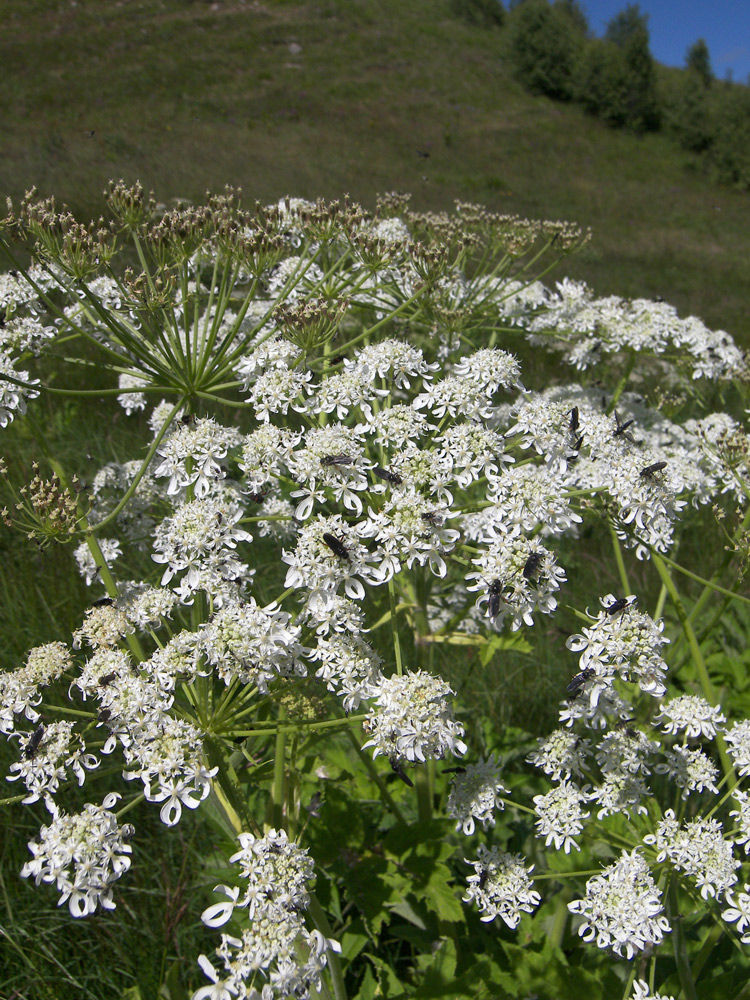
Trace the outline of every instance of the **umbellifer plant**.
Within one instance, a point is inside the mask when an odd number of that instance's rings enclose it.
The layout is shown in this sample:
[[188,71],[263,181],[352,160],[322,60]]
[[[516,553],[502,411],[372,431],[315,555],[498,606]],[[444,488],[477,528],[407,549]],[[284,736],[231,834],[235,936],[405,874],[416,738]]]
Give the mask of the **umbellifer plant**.
[[[689,998],[738,995],[749,968],[740,947],[750,941],[750,885],[741,891],[750,839],[750,725],[740,703],[719,696],[726,677],[709,662],[722,620],[748,613],[742,578],[748,551],[748,435],[735,415],[706,411],[706,387],[747,388],[747,362],[732,340],[661,302],[597,299],[585,285],[565,280],[549,289],[540,278],[588,239],[575,225],[517,219],[459,202],[453,214],[417,214],[400,194],[381,197],[374,215],[351,203],[285,201],[246,210],[235,191],[168,211],[121,182],[109,186],[109,219],[86,225],[31,193],[4,219],[2,237],[11,270],[0,277],[0,424],[26,420],[43,456],[27,483],[5,468],[6,522],[40,546],[67,542],[94,596],[71,640],[43,644],[0,676],[0,728],[17,750],[8,778],[42,824],[21,875],[54,886],[74,918],[113,908],[138,848],[138,812],[155,806],[168,829],[193,809],[213,824],[226,875],[202,921],[217,932],[215,953],[196,956],[205,985],[186,969],[195,1000],[226,998],[568,996],[660,997],[655,987]],[[501,747],[477,713],[453,697],[461,660],[484,668],[510,648],[533,658],[544,615],[580,623],[557,634],[559,725],[551,734]],[[129,414],[147,411],[149,438],[133,460],[109,462],[93,474],[65,467],[45,447],[33,404],[40,393],[108,397]],[[579,574],[592,526],[611,544],[620,589],[610,594]],[[696,524],[719,523],[726,543],[691,566],[677,562],[677,549]],[[83,365],[112,376],[104,389],[68,388],[65,374]],[[631,583],[634,570],[659,586],[651,614]],[[584,607],[572,606],[566,576],[578,570]],[[534,360],[535,389],[512,350]],[[86,804],[65,808],[76,785],[85,786]],[[689,602],[676,581],[699,585]],[[527,949],[512,943],[520,925]]]

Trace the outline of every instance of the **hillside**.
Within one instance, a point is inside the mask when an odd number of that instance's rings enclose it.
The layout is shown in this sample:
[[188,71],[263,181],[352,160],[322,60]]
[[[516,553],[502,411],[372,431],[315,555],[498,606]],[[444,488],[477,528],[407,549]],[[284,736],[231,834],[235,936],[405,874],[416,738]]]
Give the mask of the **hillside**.
[[577,108],[526,95],[507,73],[502,31],[472,27],[452,18],[447,0],[323,0],[309,3],[171,0],[4,0],[0,89],[4,120],[0,194],[16,197],[33,184],[86,215],[102,210],[101,191],[109,177],[139,178],[161,198],[200,197],[206,188],[240,185],[248,198],[269,201],[287,193],[309,197],[350,195],[371,207],[378,190],[410,190],[419,209],[448,207],[455,198],[482,202],[499,211],[575,220],[594,229],[593,245],[566,270],[590,281],[599,293],[658,296],[750,343],[744,284],[750,237],[750,197],[707,183],[688,156],[659,134],[641,137],[610,131]]

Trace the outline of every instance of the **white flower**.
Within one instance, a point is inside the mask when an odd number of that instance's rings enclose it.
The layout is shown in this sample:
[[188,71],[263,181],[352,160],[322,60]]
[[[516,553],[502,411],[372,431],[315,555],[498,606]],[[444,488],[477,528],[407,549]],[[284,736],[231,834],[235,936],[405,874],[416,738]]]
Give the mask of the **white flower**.
[[533,798],[536,813],[539,818],[536,823],[537,837],[545,836],[545,846],[554,845],[555,849],[563,849],[567,855],[572,847],[581,850],[574,838],[583,831],[583,820],[591,814],[584,811],[581,804],[587,799],[587,788],[580,788],[570,781],[564,781],[544,795],[538,795]]
[[105,909],[115,909],[115,904],[112,898],[112,885],[130,866],[132,849],[127,841],[132,834],[132,826],[119,827],[115,816],[110,810],[120,797],[117,793],[110,793],[103,800],[101,806],[86,804],[80,813],[69,815],[61,811],[56,812],[51,824],[41,828],[38,839],[28,844],[34,858],[24,865],[21,872],[22,877],[33,877],[38,886],[42,881],[55,883],[61,894],[59,905],[67,901],[71,916],[78,917],[90,915],[100,906]]
[[744,884],[745,892],[739,892],[735,895],[732,890],[728,890],[725,895],[726,900],[731,906],[727,909],[722,911],[722,918],[729,923],[736,923],[743,944],[750,944],[750,894],[750,885]]
[[478,861],[465,861],[474,867],[475,873],[467,878],[468,886],[467,893],[463,898],[464,902],[476,901],[480,912],[480,920],[487,923],[499,915],[508,927],[516,928],[523,912],[531,913],[541,900],[540,894],[531,888],[533,884],[530,875],[534,867],[526,868],[521,855],[502,852],[495,846],[489,849],[480,843]]
[[480,758],[477,763],[458,770],[454,778],[446,806],[446,814],[452,818],[457,819],[456,830],[470,836],[475,832],[475,819],[480,821],[485,829],[495,825],[494,811],[504,809],[501,794],[509,794],[509,790],[500,781],[500,767],[493,754],[486,761]]
[[661,903],[661,890],[656,887],[647,864],[635,849],[631,854],[624,852],[618,860],[587,881],[585,898],[570,902],[567,909],[583,918],[577,932],[587,942],[594,941],[599,948],[611,948],[617,955],[630,959],[639,951],[660,943],[664,934],[671,930]]
[[363,728],[373,736],[362,748],[374,747],[373,757],[384,754],[397,766],[404,762],[423,762],[432,758],[442,759],[448,751],[459,756],[466,752],[466,746],[460,738],[464,733],[464,727],[455,720],[447,696],[453,693],[449,686],[440,678],[420,670],[399,676],[395,675],[382,681],[377,694],[377,708],[372,708]]
[[718,731],[723,729],[726,718],[719,708],[712,706],[703,698],[693,695],[682,695],[661,704],[659,713],[654,720],[654,726],[664,723],[663,731],[671,735],[684,730],[687,737],[691,739],[702,737],[712,739]]
[[655,847],[658,861],[669,860],[673,866],[694,879],[704,899],[718,898],[737,881],[736,869],[742,864],[732,856],[732,845],[723,839],[721,824],[715,819],[697,818],[680,827],[673,810],[667,810],[657,826],[656,834],[644,836],[644,842]]

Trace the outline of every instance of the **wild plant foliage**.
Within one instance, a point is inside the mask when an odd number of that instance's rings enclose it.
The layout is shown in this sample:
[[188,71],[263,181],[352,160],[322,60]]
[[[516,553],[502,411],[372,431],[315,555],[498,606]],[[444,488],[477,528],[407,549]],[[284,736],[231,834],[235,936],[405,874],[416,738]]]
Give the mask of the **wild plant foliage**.
[[[0,675],[0,729],[17,749],[8,779],[40,824],[21,875],[52,886],[74,918],[113,908],[138,854],[138,815],[155,806],[168,829],[193,810],[214,828],[225,871],[214,903],[194,901],[217,946],[183,974],[195,998],[358,997],[577,997],[584,982],[594,997],[733,996],[745,982],[750,929],[749,842],[750,722],[705,657],[721,616],[750,605],[742,586],[750,525],[748,435],[736,413],[705,411],[704,387],[744,391],[747,362],[731,339],[661,302],[597,298],[580,282],[541,283],[548,269],[588,239],[571,224],[521,220],[460,203],[452,215],[413,213],[405,196],[385,195],[372,216],[355,204],[289,200],[247,210],[234,192],[167,210],[121,182],[109,187],[109,219],[85,225],[32,193],[5,219],[3,237],[12,270],[0,276],[0,423],[27,421],[45,467],[3,470],[14,499],[2,516],[37,546],[68,542],[93,597],[74,635],[35,648]],[[477,706],[454,697],[459,661],[471,656],[480,671],[513,647],[533,653],[542,625],[563,611],[579,624],[559,637],[558,727],[500,747]],[[67,373],[83,368],[107,379],[106,388],[83,390],[148,419],[143,447],[92,472],[64,467],[47,448],[33,409],[42,392],[67,399]],[[620,590],[609,594],[586,575],[583,607],[571,606],[569,576],[579,574],[590,526],[607,525]],[[723,530],[724,546],[686,567],[677,558],[700,514]],[[647,609],[630,583],[635,571],[659,582],[657,606]],[[689,608],[681,588],[685,579],[703,588]],[[76,785],[86,789],[83,809],[69,806]]]

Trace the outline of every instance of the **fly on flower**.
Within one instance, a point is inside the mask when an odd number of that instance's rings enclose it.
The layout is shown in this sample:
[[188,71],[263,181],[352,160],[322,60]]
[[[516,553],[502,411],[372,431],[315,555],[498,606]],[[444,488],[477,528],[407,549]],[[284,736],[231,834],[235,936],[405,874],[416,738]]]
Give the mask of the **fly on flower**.
[[382,479],[394,485],[401,485],[403,482],[403,478],[396,473],[376,465],[372,469],[373,474]]
[[336,454],[324,456],[320,459],[320,464],[327,467],[334,466],[344,466],[354,464],[354,458],[345,454]]
[[661,461],[652,464],[642,469],[640,473],[640,476],[645,479],[651,479],[666,468],[668,463],[665,461]]
[[527,559],[522,572],[523,578],[527,580],[531,580],[536,577],[541,565],[543,557],[541,553],[537,552],[532,552]]
[[322,536],[324,542],[339,558],[347,560],[349,559],[349,552],[345,545],[337,538],[329,532],[325,532]]
[[93,602],[91,606],[94,607],[112,606],[114,603],[113,597],[105,596]]
[[636,603],[636,598],[620,598],[613,601],[606,609],[608,615],[611,616],[624,611]]
[[40,723],[29,739],[24,750],[24,756],[29,760],[33,759],[40,745],[45,730],[44,725]]
[[489,584],[488,591],[488,614],[491,619],[496,618],[500,610],[500,600],[501,594],[504,589],[500,580],[496,579]]
[[586,668],[575,675],[567,686],[566,690],[572,701],[577,698],[583,685],[596,673],[592,668]]
[[408,787],[413,788],[414,784],[405,772],[401,763],[397,758],[393,757],[389,759],[392,770]]
[[249,500],[254,503],[260,505],[270,493],[270,487],[265,487],[260,491],[256,492],[252,492],[247,495]]
[[616,408],[614,412],[616,423],[616,427],[614,431],[614,437],[623,437],[635,445],[635,440],[630,432],[628,432],[628,428],[634,423],[634,418],[623,422]]

